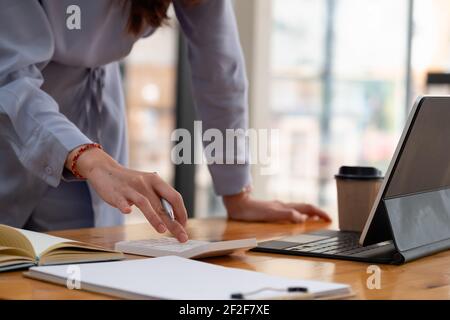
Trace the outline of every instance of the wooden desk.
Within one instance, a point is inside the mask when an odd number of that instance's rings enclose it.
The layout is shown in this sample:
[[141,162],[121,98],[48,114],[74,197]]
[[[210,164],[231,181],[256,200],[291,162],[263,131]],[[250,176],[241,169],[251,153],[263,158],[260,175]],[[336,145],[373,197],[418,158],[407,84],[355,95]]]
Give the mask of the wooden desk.
[[[450,250],[400,266],[381,265],[381,290],[370,290],[365,286],[368,277],[367,268],[369,264],[345,261],[280,255],[251,252],[241,252],[231,256],[205,259],[205,261],[226,266],[258,271],[269,274],[301,279],[309,279],[338,282],[350,284],[355,292],[357,299],[450,299]],[[192,239],[229,239],[251,237],[255,237],[259,240],[264,240],[326,227],[328,225],[318,222],[309,222],[303,225],[250,223],[231,222],[223,219],[193,219],[188,222],[188,231]],[[20,271],[0,273],[0,299],[110,299],[110,297],[78,290],[70,290],[64,287],[29,279],[23,277]],[[52,234],[72,239],[96,244],[112,248],[115,242],[122,240],[142,239],[156,234],[147,223],[109,228],[84,229],[53,232]],[[131,255],[127,258],[136,258]]]

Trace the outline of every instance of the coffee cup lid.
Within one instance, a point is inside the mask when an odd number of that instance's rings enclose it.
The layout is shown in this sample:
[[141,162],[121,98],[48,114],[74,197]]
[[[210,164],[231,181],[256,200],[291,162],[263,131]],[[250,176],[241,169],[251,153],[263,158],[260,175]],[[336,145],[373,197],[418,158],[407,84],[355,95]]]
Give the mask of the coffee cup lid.
[[383,177],[382,172],[378,169],[373,167],[353,166],[341,166],[339,170],[339,173],[335,175],[335,178],[344,179],[366,180],[371,179],[382,179]]

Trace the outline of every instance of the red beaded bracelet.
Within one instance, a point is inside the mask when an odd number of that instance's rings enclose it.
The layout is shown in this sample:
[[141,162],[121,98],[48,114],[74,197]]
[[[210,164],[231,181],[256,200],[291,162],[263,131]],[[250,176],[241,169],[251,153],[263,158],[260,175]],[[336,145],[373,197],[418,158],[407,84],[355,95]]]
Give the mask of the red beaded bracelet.
[[86,151],[92,148],[98,148],[102,150],[103,149],[101,145],[97,143],[93,143],[84,145],[79,149],[76,154],[73,158],[72,160],[71,169],[72,174],[77,178],[81,179],[85,179],[78,171],[76,167],[77,167],[77,161],[80,156]]

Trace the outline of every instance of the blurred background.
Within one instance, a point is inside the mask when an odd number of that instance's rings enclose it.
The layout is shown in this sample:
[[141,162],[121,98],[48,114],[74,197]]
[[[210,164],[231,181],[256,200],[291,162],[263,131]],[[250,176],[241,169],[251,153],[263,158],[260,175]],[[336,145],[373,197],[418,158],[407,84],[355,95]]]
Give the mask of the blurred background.
[[[279,142],[281,168],[275,175],[261,176],[256,164],[252,169],[256,197],[309,202],[320,205],[336,218],[337,211],[334,175],[341,165],[373,165],[385,172],[395,148],[407,115],[417,95],[428,93],[450,94],[450,0],[234,0],[234,5],[250,83],[249,102],[251,128],[279,128],[283,137]],[[220,200],[214,194],[209,174],[205,165],[173,165],[170,159],[171,142],[170,135],[176,127],[191,129],[195,114],[191,95],[185,43],[174,18],[171,25],[160,29],[152,36],[137,42],[130,56],[123,62],[123,73],[128,111],[131,167],[139,170],[156,171],[167,181],[171,182],[183,194],[190,216],[201,217],[226,215]],[[138,211],[127,217],[128,224],[146,220]]]

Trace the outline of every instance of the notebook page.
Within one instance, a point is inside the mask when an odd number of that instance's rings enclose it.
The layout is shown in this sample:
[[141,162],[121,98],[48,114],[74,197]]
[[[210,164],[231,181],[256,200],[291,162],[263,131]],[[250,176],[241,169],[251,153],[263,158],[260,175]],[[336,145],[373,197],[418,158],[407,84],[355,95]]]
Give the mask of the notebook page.
[[27,239],[22,235],[17,233],[18,229],[5,225],[0,225],[0,246],[6,247],[19,248],[24,250],[34,257],[33,252],[33,248]]
[[[293,286],[307,287],[311,293],[348,293],[349,286],[342,284],[290,279],[272,276],[257,272],[224,267],[198,261],[172,256],[165,257],[100,263],[80,264],[81,288],[83,288],[83,283],[93,287],[109,288],[111,292],[123,291],[151,298],[176,299],[229,299],[232,293],[244,293],[267,287],[278,288],[285,288]],[[32,272],[36,271],[65,279],[68,275],[66,266],[31,267]],[[251,296],[251,298],[260,298],[278,296],[281,292],[268,290]]]
[[26,237],[27,237],[32,244],[35,252],[37,256],[40,256],[42,252],[43,252],[50,247],[57,244],[67,242],[72,242],[74,241],[42,233],[27,230],[19,229],[15,229],[18,231]]

